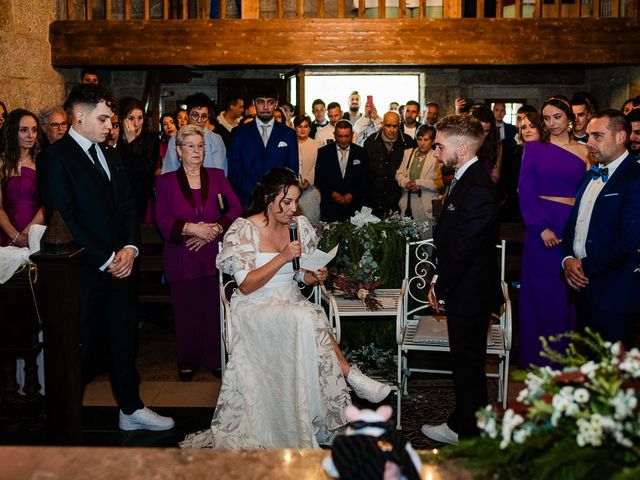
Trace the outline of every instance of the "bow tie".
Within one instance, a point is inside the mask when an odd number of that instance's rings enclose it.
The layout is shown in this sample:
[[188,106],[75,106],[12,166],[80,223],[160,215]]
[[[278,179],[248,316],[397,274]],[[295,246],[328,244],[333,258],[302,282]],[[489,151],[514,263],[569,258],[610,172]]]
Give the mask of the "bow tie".
[[603,182],[607,182],[608,178],[608,168],[601,168],[597,166],[593,166],[589,171],[589,175],[590,175],[592,180],[595,180],[601,177]]

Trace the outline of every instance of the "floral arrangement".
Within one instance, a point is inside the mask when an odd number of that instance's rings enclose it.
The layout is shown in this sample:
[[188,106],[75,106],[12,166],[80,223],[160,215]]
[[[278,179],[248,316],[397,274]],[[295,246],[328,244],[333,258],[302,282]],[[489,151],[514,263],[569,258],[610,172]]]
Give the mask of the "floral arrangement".
[[570,340],[564,354],[552,350],[543,338],[544,356],[563,367],[561,371],[548,367],[534,367],[520,375],[526,386],[503,414],[491,406],[478,412],[478,425],[482,433],[480,437],[464,441],[447,456],[462,459],[465,465],[479,472],[479,478],[544,478],[583,479],[610,478],[623,479],[640,478],[640,409],[638,403],[638,388],[640,384],[640,352],[636,347],[626,352],[621,343],[604,342],[599,335],[588,330],[586,334],[568,333],[549,339],[554,342]]
[[363,207],[360,211],[355,213],[349,221],[320,224],[317,229],[320,237],[319,248],[327,252],[337,245],[341,245],[331,270],[332,280],[335,288],[340,290],[345,296],[362,300],[369,310],[377,310],[381,307],[380,303],[375,297],[375,289],[383,285],[388,288],[399,288],[402,282],[404,262],[405,246],[407,239],[416,240],[426,231],[428,225],[426,221],[416,220],[395,214],[383,220],[371,214],[371,208]]

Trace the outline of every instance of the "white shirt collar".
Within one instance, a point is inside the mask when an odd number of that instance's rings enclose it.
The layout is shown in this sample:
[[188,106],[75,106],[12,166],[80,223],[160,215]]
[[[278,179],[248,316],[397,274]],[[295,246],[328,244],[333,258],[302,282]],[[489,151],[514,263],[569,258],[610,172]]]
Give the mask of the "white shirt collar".
[[70,136],[74,139],[85,152],[87,152],[91,146],[91,145],[95,143],[83,136],[79,133],[71,126],[68,132]]
[[455,171],[454,177],[458,180],[459,180],[469,167],[474,163],[478,161],[478,157],[474,156],[473,158],[466,163],[461,167]]
[[258,125],[258,130],[261,130],[261,126],[264,125],[269,126],[267,127],[272,128],[274,124],[275,120],[275,119],[273,116],[269,122],[262,122],[256,115],[255,120],[257,127]]
[[609,169],[608,170],[608,176],[611,177],[627,155],[629,153],[625,150],[617,159],[611,162],[607,165],[606,166],[601,164],[599,164],[600,167]]

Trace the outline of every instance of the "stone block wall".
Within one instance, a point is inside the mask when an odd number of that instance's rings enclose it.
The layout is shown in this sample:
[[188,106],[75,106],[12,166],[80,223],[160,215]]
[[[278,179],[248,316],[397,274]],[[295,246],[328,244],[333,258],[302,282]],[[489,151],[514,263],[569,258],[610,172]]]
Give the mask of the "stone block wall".
[[46,106],[62,102],[65,94],[63,77],[51,67],[51,49],[48,39],[49,25],[56,17],[56,3],[47,1],[0,0],[0,73],[0,99],[6,104],[8,109],[25,108],[36,113]]

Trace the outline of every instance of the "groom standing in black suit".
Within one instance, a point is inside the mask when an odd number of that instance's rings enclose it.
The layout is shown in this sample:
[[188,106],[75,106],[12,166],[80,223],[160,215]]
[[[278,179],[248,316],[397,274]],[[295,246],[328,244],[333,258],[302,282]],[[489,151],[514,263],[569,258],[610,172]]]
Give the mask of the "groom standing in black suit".
[[498,302],[500,289],[495,246],[498,235],[498,205],[493,185],[476,154],[484,139],[483,128],[479,121],[467,114],[447,116],[436,125],[435,156],[438,161],[455,170],[455,175],[434,231],[438,275],[434,278],[428,295],[430,304],[438,312],[446,311],[456,405],[447,422],[436,426],[424,425],[421,432],[436,441],[453,444],[464,438],[477,434],[475,412],[487,404],[487,394],[485,368],[487,335],[491,313]]
[[85,378],[97,341],[105,341],[109,349],[109,370],[112,387],[120,409],[119,425],[122,430],[167,430],[174,426],[173,419],[160,416],[144,406],[139,395],[139,377],[135,364],[137,322],[135,316],[134,290],[131,277],[131,272],[138,253],[138,226],[135,205],[126,172],[115,149],[106,150],[100,145],[106,138],[111,128],[111,118],[115,109],[115,99],[109,90],[99,85],[75,85],[64,106],[72,118],[72,125],[67,134],[40,155],[37,161],[38,182],[48,219],[56,209],[61,215],[77,244],[86,250],[80,273],[81,351]]

